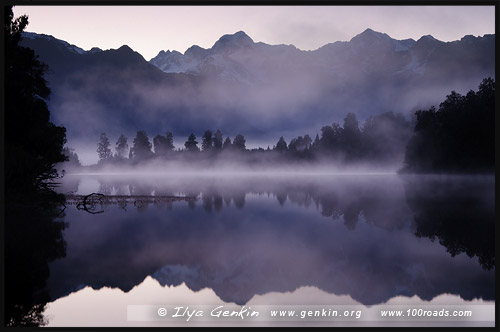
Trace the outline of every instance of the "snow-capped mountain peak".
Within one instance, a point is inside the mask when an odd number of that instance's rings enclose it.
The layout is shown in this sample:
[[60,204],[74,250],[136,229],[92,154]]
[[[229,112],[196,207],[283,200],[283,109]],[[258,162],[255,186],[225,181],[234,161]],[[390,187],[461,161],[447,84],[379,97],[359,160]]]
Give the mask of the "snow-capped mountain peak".
[[151,63],[163,71],[169,73],[188,73],[196,75],[202,75],[218,73],[221,77],[229,76],[228,69],[230,73],[241,72],[242,68],[237,62],[229,60],[230,65],[228,65],[226,57],[245,48],[255,45],[254,41],[242,30],[233,34],[228,34],[224,35],[209,49],[205,49],[197,45],[193,45],[183,54],[176,51],[160,51],[157,56],[150,60]]
[[[142,56],[127,47],[94,53],[76,54],[63,43],[41,36],[21,39],[21,45],[33,49],[50,69],[47,78],[53,92],[50,107],[56,123],[66,126],[74,139],[78,137],[88,139],[110,129],[111,119],[114,127],[132,134],[140,127],[151,133],[161,133],[176,127],[177,136],[191,132],[202,133],[208,128],[212,130],[219,128],[229,137],[239,132],[249,136],[285,130],[289,133],[303,128],[317,128],[324,123],[341,123],[347,112],[354,112],[361,119],[389,110],[411,113],[440,102],[450,90],[467,91],[474,88],[484,77],[495,77],[495,34],[475,37],[469,36],[453,42],[443,42],[427,37],[411,40],[397,40],[369,30],[358,39],[378,40],[371,49],[350,41],[332,43],[316,50],[303,51],[292,46],[250,42],[242,32],[221,39],[228,45],[248,45],[248,47],[235,47],[233,52],[218,52],[212,48],[192,47],[183,54],[172,50],[161,52],[148,63]],[[104,111],[110,116],[103,118]]]
[[158,55],[150,60],[150,63],[157,67],[161,70],[167,73],[182,73],[190,71],[195,67],[198,63],[193,62],[190,58],[185,56],[181,53],[177,51],[169,51],[171,50],[163,51],[163,50],[158,53]]
[[255,43],[244,31],[223,35],[209,50],[196,45],[189,48],[184,54],[174,51],[161,52],[149,62],[163,71],[169,73],[183,73],[199,76],[211,76],[246,84],[250,84],[268,82],[270,78],[277,77],[286,72],[299,72],[303,67],[306,72],[313,70],[334,75],[341,81],[353,74],[347,74],[345,65],[348,64],[352,70],[362,73],[373,73],[389,67],[398,75],[415,74],[422,75],[425,71],[428,56],[440,45],[445,43],[438,40],[431,36],[423,36],[417,41],[411,38],[402,40],[395,39],[384,33],[369,28],[354,37],[350,41],[330,43],[314,51],[304,52],[292,45],[270,45],[260,42]]

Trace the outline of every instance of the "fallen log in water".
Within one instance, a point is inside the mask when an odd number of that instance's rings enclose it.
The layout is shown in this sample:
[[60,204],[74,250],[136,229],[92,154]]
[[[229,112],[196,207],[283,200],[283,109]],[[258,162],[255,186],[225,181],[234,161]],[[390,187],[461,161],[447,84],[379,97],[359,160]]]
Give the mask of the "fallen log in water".
[[141,195],[106,195],[98,193],[92,193],[88,195],[66,194],[66,205],[76,205],[77,210],[83,210],[92,214],[104,213],[104,206],[114,204],[118,205],[125,209],[127,204],[132,204],[137,207],[140,207],[149,204],[155,204],[168,203],[178,201],[196,201],[198,196],[163,196]]

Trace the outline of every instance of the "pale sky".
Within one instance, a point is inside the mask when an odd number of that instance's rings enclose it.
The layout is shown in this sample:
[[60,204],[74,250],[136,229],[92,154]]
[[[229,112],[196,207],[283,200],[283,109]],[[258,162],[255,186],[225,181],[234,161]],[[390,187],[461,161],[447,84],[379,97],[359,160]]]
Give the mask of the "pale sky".
[[195,44],[208,49],[224,34],[230,34],[243,30],[256,42],[263,42],[269,44],[292,44],[303,50],[314,50],[328,43],[339,41],[347,41],[367,28],[386,33],[393,38],[400,39],[412,38],[416,40],[425,35],[431,35],[442,41],[451,41],[460,39],[465,35],[495,34],[495,6],[15,6],[14,11],[16,16],[27,14],[30,22],[26,31],[48,34],[87,50],[93,47],[104,49],[116,49],[123,45],[128,45],[148,60],[155,56],[162,50],[176,50],[184,53],[186,49]]

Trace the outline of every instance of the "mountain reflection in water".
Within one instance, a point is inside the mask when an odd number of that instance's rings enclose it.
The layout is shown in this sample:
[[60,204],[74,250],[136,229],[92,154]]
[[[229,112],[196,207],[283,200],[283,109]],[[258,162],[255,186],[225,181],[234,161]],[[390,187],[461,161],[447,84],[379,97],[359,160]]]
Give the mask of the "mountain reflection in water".
[[65,233],[67,244],[67,258],[52,263],[49,284],[53,300],[87,285],[97,289],[106,286],[129,291],[150,275],[164,285],[179,285],[183,282],[194,291],[209,287],[224,301],[244,304],[257,294],[292,291],[302,286],[313,286],[332,294],[349,295],[355,300],[366,305],[381,303],[398,295],[413,296],[428,300],[445,293],[458,295],[467,301],[476,298],[494,301],[494,177],[436,177],[388,175],[368,176],[326,176],[206,178],[121,178],[117,176],[68,176],[61,190],[87,194],[94,191],[112,195],[192,196],[198,199],[185,201],[152,201],[146,204],[104,205],[102,214],[89,214],[70,205],[65,213],[69,226]]

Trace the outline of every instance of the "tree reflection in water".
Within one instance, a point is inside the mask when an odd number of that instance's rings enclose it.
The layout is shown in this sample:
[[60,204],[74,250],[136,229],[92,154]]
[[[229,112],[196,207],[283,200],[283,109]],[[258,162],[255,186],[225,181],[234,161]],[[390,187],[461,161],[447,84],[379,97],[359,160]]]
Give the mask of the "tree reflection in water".
[[[493,215],[493,195],[491,176],[485,180],[463,177],[449,178],[451,186],[437,186],[430,176],[388,175],[322,176],[300,176],[184,177],[168,176],[128,178],[116,176],[83,177],[81,187],[87,190],[111,189],[111,194],[103,205],[104,214],[88,214],[72,206],[69,197],[67,214],[73,225],[66,235],[68,243],[68,258],[52,263],[53,276],[49,280],[52,296],[59,298],[88,285],[95,289],[117,287],[126,293],[150,275],[164,286],[184,284],[194,291],[209,287],[224,301],[245,304],[255,295],[271,292],[290,292],[303,285],[311,285],[332,294],[347,294],[364,305],[380,304],[396,296],[412,297],[416,295],[426,302],[441,294],[455,294],[468,301],[478,298],[490,301],[494,299],[494,273],[463,254],[452,257],[441,244],[417,236],[421,216],[437,208],[424,202],[438,187],[441,193],[433,198],[444,204],[447,198],[457,202],[457,195],[466,195],[467,200],[477,201],[477,216]],[[119,193],[137,193],[124,199]],[[460,210],[465,206],[460,205],[448,204]],[[75,188],[64,187],[64,191],[75,191]],[[133,200],[142,200],[140,207]],[[476,225],[481,221],[474,219],[472,223]]]
[[479,264],[485,269],[490,270],[494,268],[495,262],[495,255],[494,190],[494,177],[462,177],[459,182],[455,177],[410,177],[405,186],[407,201],[409,206],[413,212],[416,229],[415,235],[419,237],[427,237],[433,240],[437,239],[453,257],[464,252],[470,257],[478,256]]
[[[175,196],[177,192],[192,197],[199,197],[198,201],[188,200],[189,207],[194,209],[198,203],[206,213],[220,213],[224,206],[228,207],[232,204],[239,209],[244,209],[246,195],[252,193],[273,195],[281,207],[287,203],[308,208],[314,204],[323,216],[342,221],[348,230],[354,230],[361,216],[368,223],[389,231],[400,229],[412,220],[416,228],[415,233],[416,237],[427,237],[434,241],[436,237],[453,257],[464,252],[470,257],[478,256],[480,265],[486,270],[494,269],[494,178],[490,176],[420,176],[405,175],[396,180],[339,178],[330,184],[325,184],[323,180],[297,177],[292,182],[289,178],[275,179],[268,178],[218,179],[212,181],[193,179],[154,181],[100,177],[99,182],[99,191],[107,194],[129,192],[134,195],[168,195]],[[135,207],[141,211],[147,209],[147,203]],[[172,201],[167,205],[172,209]],[[126,209],[126,201],[122,207]]]
[[5,326],[38,326],[45,325],[47,321],[43,314],[46,305],[51,299],[46,285],[50,274],[49,265],[52,261],[66,256],[66,244],[63,238],[63,231],[66,227],[64,220],[64,196],[58,195],[51,191],[29,195],[26,192],[22,202],[8,199],[6,203],[5,228]]

